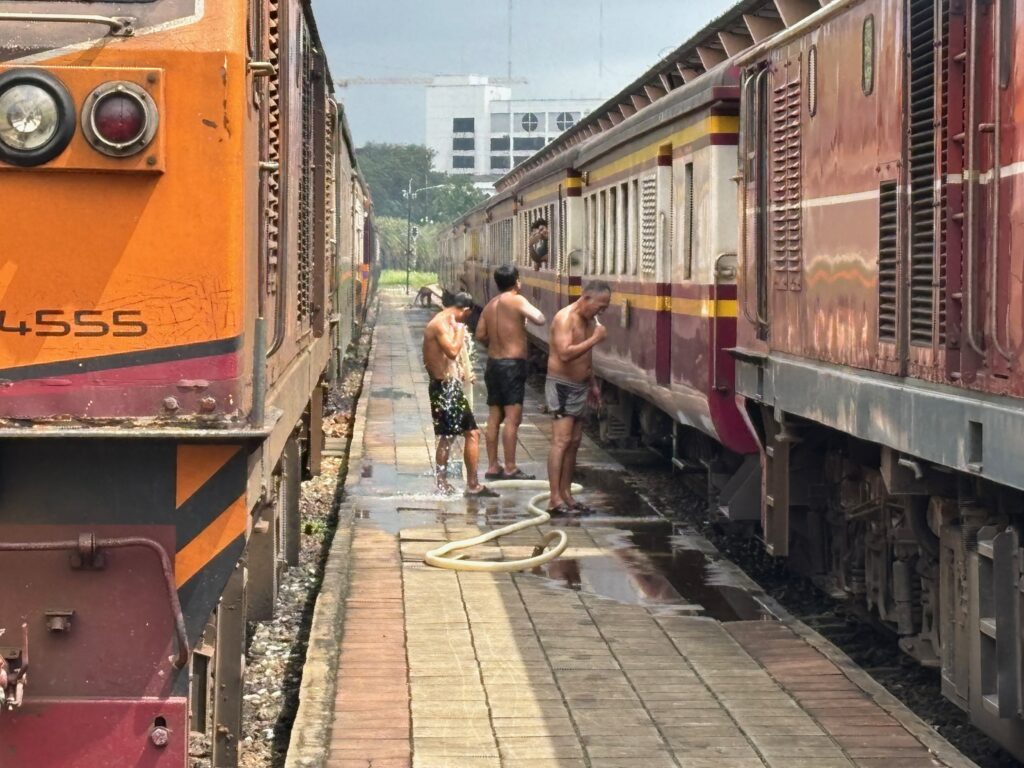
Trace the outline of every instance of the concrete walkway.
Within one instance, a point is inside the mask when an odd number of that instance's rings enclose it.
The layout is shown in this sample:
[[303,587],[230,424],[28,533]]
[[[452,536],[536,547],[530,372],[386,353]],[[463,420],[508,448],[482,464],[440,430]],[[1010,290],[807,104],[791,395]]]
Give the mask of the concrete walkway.
[[[526,499],[513,493],[488,506],[432,494],[433,437],[424,372],[419,359],[420,331],[430,313],[406,307],[406,297],[384,296],[352,448],[346,502],[353,521],[351,531],[339,531],[318,610],[307,670],[318,670],[303,696],[329,695],[330,722],[318,724],[328,740],[321,751],[331,768],[480,767],[703,768],[916,768],[973,765],[819,638],[805,639],[806,629],[764,617],[723,623],[709,618],[674,591],[662,575],[625,565],[589,569],[587,562],[613,562],[615,522],[578,522],[569,530],[571,549],[543,574],[499,575],[460,573],[429,568],[420,561],[425,550],[508,521]],[[533,399],[527,403],[519,463],[542,478],[549,422]],[[532,529],[474,553],[478,558],[527,556],[540,536]],[[621,468],[589,440],[580,451],[580,463],[603,474]],[[316,734],[312,703],[295,726]],[[327,620],[336,611],[341,641],[331,646]],[[482,386],[477,391],[478,420],[483,424]],[[305,746],[315,752],[317,737],[307,737]]]

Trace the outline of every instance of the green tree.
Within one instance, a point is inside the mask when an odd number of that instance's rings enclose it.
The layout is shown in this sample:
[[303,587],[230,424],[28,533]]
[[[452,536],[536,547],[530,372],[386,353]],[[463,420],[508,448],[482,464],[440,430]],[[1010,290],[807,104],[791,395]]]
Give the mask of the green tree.
[[429,189],[419,193],[412,203],[412,219],[415,223],[438,222],[451,222],[476,205],[486,199],[487,195],[477,190],[466,176],[453,176],[432,170],[433,151],[425,146],[369,143],[356,151],[359,168],[369,186],[374,202],[374,208],[378,217],[392,217],[405,219],[409,214],[409,203],[403,194],[407,189],[411,178],[414,189],[443,185],[441,189]]

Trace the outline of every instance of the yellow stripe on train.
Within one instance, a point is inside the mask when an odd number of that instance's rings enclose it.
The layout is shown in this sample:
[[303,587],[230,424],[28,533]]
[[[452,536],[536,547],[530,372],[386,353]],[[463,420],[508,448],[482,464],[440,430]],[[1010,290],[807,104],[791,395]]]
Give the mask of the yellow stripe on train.
[[[713,317],[734,318],[738,317],[738,302],[734,299],[694,299],[679,297],[657,296],[618,291],[613,291],[611,304],[622,307],[628,301],[631,308],[655,311],[669,311],[678,315],[709,318]],[[547,291],[556,291],[553,281],[523,275],[521,282],[529,286],[540,288]],[[568,295],[578,297],[582,292],[582,287],[578,285],[568,286]]]

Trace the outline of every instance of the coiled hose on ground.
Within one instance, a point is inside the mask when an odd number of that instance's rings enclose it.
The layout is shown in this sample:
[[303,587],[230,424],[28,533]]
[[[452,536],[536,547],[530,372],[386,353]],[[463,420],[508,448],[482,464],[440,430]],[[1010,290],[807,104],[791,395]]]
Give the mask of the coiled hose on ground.
[[[535,547],[533,556],[524,559],[501,561],[487,561],[467,559],[460,555],[448,556],[452,553],[477,546],[528,528],[542,525],[552,518],[542,505],[550,496],[550,492],[545,490],[531,498],[526,506],[533,516],[468,539],[453,541],[427,552],[424,557],[424,563],[436,567],[459,571],[490,572],[512,572],[530,570],[551,561],[561,555],[568,546],[568,537],[564,530],[553,529],[543,534],[543,543]],[[495,489],[548,489],[548,482],[543,480],[496,480],[487,485]],[[571,490],[573,494],[581,492],[583,487],[573,483]]]

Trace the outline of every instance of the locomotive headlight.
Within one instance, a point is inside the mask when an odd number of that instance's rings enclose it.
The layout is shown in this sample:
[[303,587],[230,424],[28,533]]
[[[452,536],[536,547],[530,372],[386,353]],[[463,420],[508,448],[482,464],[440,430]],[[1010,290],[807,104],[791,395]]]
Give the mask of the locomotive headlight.
[[59,110],[56,100],[43,89],[34,85],[25,84],[13,86],[0,95],[0,138],[7,146],[17,150],[31,150],[39,148],[49,142],[57,132],[59,120]]
[[74,107],[68,92],[61,82],[45,71],[25,68],[8,71],[0,75],[0,161],[21,166],[35,166],[49,161],[61,153],[67,146],[74,132]]
[[87,98],[83,106],[82,117],[83,132],[92,147],[103,154],[115,157],[126,157],[142,151],[152,140],[156,133],[158,122],[158,112],[154,101],[142,87],[130,82],[109,82],[95,89]]

